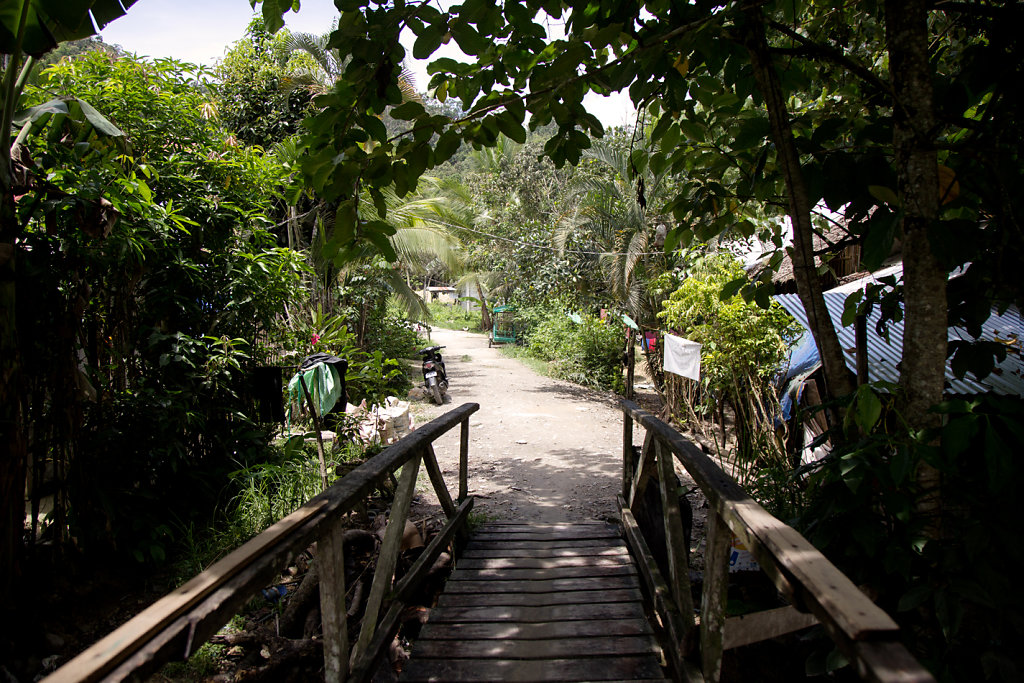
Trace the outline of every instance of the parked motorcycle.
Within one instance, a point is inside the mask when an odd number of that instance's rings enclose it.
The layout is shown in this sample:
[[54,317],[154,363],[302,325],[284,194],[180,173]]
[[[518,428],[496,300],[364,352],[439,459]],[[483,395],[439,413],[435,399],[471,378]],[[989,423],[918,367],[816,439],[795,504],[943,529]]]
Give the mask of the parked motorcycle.
[[446,346],[432,346],[417,351],[417,355],[423,355],[422,370],[425,384],[435,403],[439,405],[443,404],[443,394],[447,393],[448,383],[445,366],[439,350]]

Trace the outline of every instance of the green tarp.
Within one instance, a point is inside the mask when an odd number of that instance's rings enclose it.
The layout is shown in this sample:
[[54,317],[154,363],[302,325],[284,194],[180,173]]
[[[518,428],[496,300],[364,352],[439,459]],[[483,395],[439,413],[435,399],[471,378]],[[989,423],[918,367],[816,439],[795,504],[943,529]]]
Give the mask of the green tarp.
[[341,395],[342,382],[338,372],[332,365],[325,363],[318,363],[305,370],[295,374],[288,383],[289,400],[293,402],[298,401],[300,405],[306,406],[305,396],[303,396],[299,378],[302,377],[316,405],[320,416],[325,415],[333,409]]

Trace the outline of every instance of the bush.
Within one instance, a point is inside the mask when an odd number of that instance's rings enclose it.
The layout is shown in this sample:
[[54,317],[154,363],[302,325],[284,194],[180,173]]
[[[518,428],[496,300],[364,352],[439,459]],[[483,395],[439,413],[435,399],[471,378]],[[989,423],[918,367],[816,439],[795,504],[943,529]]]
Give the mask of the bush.
[[[621,369],[621,358],[624,342],[621,327],[608,324],[596,317],[588,314],[581,315],[582,323],[576,323],[564,312],[549,309],[528,332],[527,346],[531,355],[550,362],[551,375],[590,387],[620,391],[624,388]],[[532,309],[526,312],[529,317],[534,317],[538,311]]]
[[[178,556],[174,572],[179,583],[187,580],[207,567],[215,560],[241,545],[302,505],[321,492],[322,484],[316,445],[306,440],[305,433],[291,436],[286,442],[269,446],[261,460],[251,464],[237,463],[243,466],[229,474],[229,483],[225,491],[231,498],[220,506],[209,525],[197,527],[194,520],[179,524],[176,535],[178,542]],[[355,442],[324,444],[329,447],[326,457],[329,485],[338,480],[337,468],[340,464],[370,457],[376,452]]]
[[[1024,466],[1019,455],[1024,446],[1024,404],[1018,398],[989,395],[948,401],[932,409],[943,415],[943,427],[907,436],[892,428],[905,423],[895,408],[894,387],[863,385],[855,395],[846,443],[813,467],[807,480],[809,504],[796,526],[856,583],[872,587],[877,604],[898,620],[908,646],[941,681],[1020,681],[1024,671],[1019,644],[1024,641],[1024,592],[1016,575],[1024,560],[1024,549],[1018,542],[1016,495],[1024,485]],[[923,462],[938,470],[944,482],[938,492],[922,490],[916,474]]]
[[411,384],[406,367],[395,358],[409,358],[416,347],[416,334],[394,319],[368,326],[366,342],[370,352],[357,347],[355,336],[346,325],[343,316],[325,314],[318,309],[294,316],[280,344],[285,350],[281,355],[282,362],[296,367],[303,357],[322,351],[348,360],[348,368],[345,379],[349,403],[356,403],[365,398],[368,404],[381,403],[388,395],[403,396]]
[[449,329],[459,329],[480,330],[482,323],[480,310],[466,312],[462,307],[455,304],[448,304],[437,302],[432,302],[427,305],[431,315],[429,323],[433,326]]

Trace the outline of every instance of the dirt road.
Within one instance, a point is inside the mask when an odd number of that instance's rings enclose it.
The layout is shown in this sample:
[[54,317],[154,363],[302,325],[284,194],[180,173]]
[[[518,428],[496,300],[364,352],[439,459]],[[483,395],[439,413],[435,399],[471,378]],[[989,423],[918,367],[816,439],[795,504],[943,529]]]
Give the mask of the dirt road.
[[[463,403],[478,402],[481,409],[470,418],[469,491],[478,497],[474,509],[491,519],[552,522],[617,518],[615,496],[621,485],[622,416],[613,393],[589,391],[572,384],[539,375],[518,361],[503,356],[499,348],[490,348],[484,335],[435,328],[431,343],[445,345],[443,352],[450,383],[447,401],[442,407],[427,402],[413,404],[417,424],[421,424]],[[449,488],[457,489],[459,429],[454,429],[434,445]]]

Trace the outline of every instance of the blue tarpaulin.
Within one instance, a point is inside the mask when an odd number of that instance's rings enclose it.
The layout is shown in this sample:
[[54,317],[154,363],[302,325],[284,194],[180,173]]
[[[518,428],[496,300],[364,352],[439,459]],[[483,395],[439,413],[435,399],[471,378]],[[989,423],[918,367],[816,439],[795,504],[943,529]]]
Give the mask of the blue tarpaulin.
[[784,420],[788,421],[792,416],[792,408],[795,400],[799,404],[800,392],[807,377],[820,367],[821,363],[814,340],[811,334],[805,333],[801,339],[790,351],[789,366],[782,384],[784,388],[780,401]]

